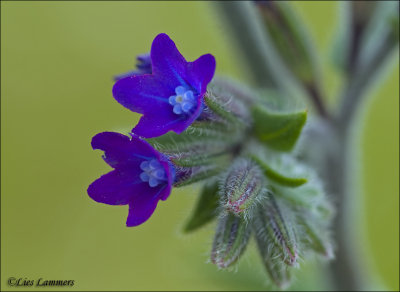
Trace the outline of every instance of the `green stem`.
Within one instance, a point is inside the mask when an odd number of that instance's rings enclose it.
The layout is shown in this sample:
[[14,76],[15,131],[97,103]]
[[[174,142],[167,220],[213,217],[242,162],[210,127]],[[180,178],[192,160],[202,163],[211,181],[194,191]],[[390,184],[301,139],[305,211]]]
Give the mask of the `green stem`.
[[345,90],[341,100],[340,108],[337,120],[341,127],[347,127],[351,122],[360,103],[365,95],[366,90],[380,72],[385,62],[398,45],[389,37],[388,38],[375,53],[374,58],[366,65],[362,71],[357,74],[354,74],[354,77],[349,80],[347,89]]
[[337,142],[333,152],[327,153],[325,166],[326,172],[326,179],[325,179],[327,190],[330,194],[334,194],[334,199],[336,203],[337,211],[333,224],[335,237],[337,246],[336,252],[336,256],[331,265],[331,269],[334,280],[334,289],[338,291],[359,291],[362,286],[360,274],[361,268],[358,259],[358,255],[352,244],[355,239],[353,234],[348,230],[352,228],[353,221],[350,217],[351,212],[354,208],[351,204],[350,192],[349,177],[352,177],[349,172],[350,167],[349,146],[349,138],[348,132],[339,132],[335,131],[334,136]]
[[[336,125],[330,121],[321,119],[310,126],[304,134],[307,141],[304,145],[306,151],[303,158],[315,168],[324,182],[325,188],[327,193],[332,196],[332,201],[336,206],[336,215],[332,223],[332,228],[335,244],[335,257],[329,265],[332,287],[325,287],[338,291],[359,291],[363,287],[360,275],[362,272],[362,267],[357,249],[352,245],[356,240],[354,233],[350,232],[354,227],[354,219],[349,217],[353,213],[352,198],[353,193],[350,193],[350,168],[351,158],[349,154],[350,140],[348,131],[340,131]],[[306,146],[313,145],[313,147]]]
[[324,103],[320,89],[316,84],[304,84],[300,85],[289,73],[279,56],[279,52],[275,51],[266,31],[264,22],[251,1],[218,1],[213,2],[223,19],[225,24],[232,35],[232,41],[239,50],[241,54],[243,62],[243,67],[253,83],[256,87],[278,89],[288,95],[298,97],[302,95],[309,97],[319,115],[324,118],[329,119],[329,114]]
[[243,67],[247,69],[246,72],[255,85],[261,87],[276,87],[276,83],[271,74],[270,69],[270,63],[267,56],[268,48],[264,28],[262,27],[260,18],[250,1],[218,1],[213,2],[221,16],[224,18],[226,25],[232,36],[232,40],[241,53],[244,64],[245,63]]

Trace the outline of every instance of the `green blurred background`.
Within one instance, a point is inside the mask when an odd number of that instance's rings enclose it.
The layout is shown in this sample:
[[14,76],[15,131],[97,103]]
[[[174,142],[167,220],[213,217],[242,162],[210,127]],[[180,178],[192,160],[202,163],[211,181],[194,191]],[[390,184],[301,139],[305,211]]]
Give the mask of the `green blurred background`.
[[[15,289],[7,286],[7,277],[75,280],[74,290],[265,290],[268,280],[252,245],[235,273],[220,271],[207,261],[214,227],[213,223],[193,235],[183,235],[181,229],[196,200],[196,186],[175,190],[166,202],[161,202],[152,218],[144,225],[134,228],[124,227],[128,208],[97,204],[87,196],[86,189],[91,182],[110,168],[100,159],[101,153],[90,149],[91,137],[102,130],[128,132],[138,120],[139,116],[130,112],[118,104],[111,96],[112,75],[133,69],[136,54],[149,51],[152,40],[159,32],[168,33],[188,60],[192,60],[205,53],[213,53],[217,60],[217,73],[243,78],[227,38],[209,3],[203,2],[1,2],[1,269],[1,290]],[[399,74],[398,57],[394,57],[388,73],[372,93],[360,119],[360,130],[355,140],[354,161],[358,167],[359,192],[355,194],[360,202],[356,218],[357,246],[367,254],[366,260],[369,267],[390,290],[398,290],[399,256]],[[325,87],[332,106],[341,80],[330,64],[331,46],[338,19],[337,2],[293,2],[311,32],[321,60]],[[310,262],[299,272],[293,289],[309,289],[322,286],[323,279],[314,262]]]

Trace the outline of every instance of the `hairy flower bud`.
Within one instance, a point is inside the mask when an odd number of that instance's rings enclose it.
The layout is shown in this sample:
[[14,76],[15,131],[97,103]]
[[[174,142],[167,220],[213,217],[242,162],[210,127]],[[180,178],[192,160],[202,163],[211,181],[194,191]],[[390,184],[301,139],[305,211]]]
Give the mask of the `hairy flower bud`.
[[247,245],[250,236],[251,230],[250,226],[247,225],[243,218],[228,213],[224,216],[220,218],[218,224],[212,248],[211,257],[212,262],[220,268],[227,268],[237,261],[244,251]]
[[292,225],[288,224],[288,220],[283,216],[279,207],[272,193],[268,193],[268,197],[263,200],[263,204],[257,207],[254,217],[254,226],[259,240],[265,242],[265,248],[273,249],[273,253],[280,257],[286,264],[293,266],[296,264],[298,256],[298,246]]
[[265,190],[263,187],[263,174],[257,165],[250,160],[242,158],[236,160],[228,172],[222,184],[223,199],[223,203],[226,209],[237,214],[244,214],[248,218],[252,209],[259,198],[264,194]]
[[291,279],[291,275],[289,269],[285,264],[281,262],[276,260],[275,255],[271,251],[273,250],[268,247],[269,242],[265,241],[263,237],[259,235],[256,235],[256,239],[258,248],[264,265],[268,274],[273,282],[281,289],[287,288],[290,283]]

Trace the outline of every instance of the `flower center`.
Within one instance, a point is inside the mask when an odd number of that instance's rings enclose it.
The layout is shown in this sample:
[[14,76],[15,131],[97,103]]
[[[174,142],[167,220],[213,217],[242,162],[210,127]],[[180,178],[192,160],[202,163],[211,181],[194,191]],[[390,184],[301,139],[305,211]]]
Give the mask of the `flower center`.
[[175,90],[176,95],[170,96],[169,98],[169,102],[173,107],[173,111],[176,115],[177,114],[189,113],[195,105],[196,102],[194,96],[193,91],[189,90],[182,86],[177,86]]
[[144,182],[148,182],[149,186],[151,187],[155,187],[161,183],[167,180],[164,168],[163,167],[159,162],[157,159],[153,159],[149,161],[144,161],[140,164],[140,168],[144,171],[140,174],[140,179]]

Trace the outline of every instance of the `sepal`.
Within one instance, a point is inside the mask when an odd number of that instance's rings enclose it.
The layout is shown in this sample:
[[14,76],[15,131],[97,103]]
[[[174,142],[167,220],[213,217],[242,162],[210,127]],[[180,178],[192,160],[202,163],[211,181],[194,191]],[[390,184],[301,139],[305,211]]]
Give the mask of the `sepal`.
[[186,168],[184,167],[176,167],[175,172],[176,170],[176,176],[175,181],[173,185],[175,187],[181,187],[185,186],[201,181],[209,179],[218,175],[223,169],[223,167],[216,165],[212,166],[202,166]]

